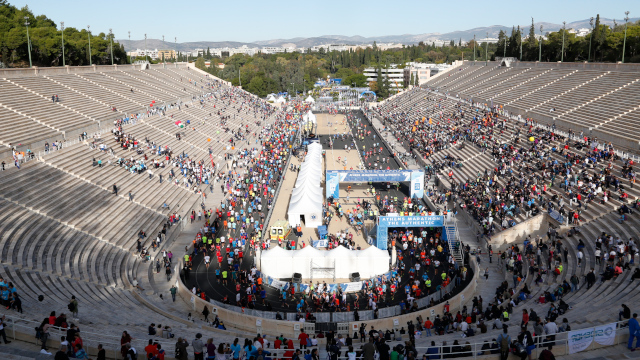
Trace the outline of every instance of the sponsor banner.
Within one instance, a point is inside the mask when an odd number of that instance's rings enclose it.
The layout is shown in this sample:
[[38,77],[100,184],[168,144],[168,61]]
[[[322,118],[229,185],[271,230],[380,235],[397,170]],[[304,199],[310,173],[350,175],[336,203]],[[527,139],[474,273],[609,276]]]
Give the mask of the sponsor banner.
[[593,340],[593,328],[589,329],[585,329],[570,331],[568,334],[568,342],[569,354],[573,354],[587,349]]
[[598,344],[603,345],[613,345],[615,341],[616,331],[616,323],[612,323],[596,327],[596,335],[595,340]]
[[421,172],[415,172],[415,171],[411,173],[411,196],[412,198],[416,197],[422,199],[424,196],[424,174]]
[[370,182],[411,182],[410,191],[410,196],[413,198],[417,197],[422,198],[424,194],[424,172],[421,170],[335,170],[331,171],[326,171],[326,181],[327,185],[326,192],[326,198],[332,197],[339,198],[339,182],[363,183]]
[[276,279],[270,278],[267,279],[269,280],[268,284],[273,287],[278,289],[287,290],[283,288],[288,285],[288,283]]
[[587,349],[595,338],[596,343],[603,345],[613,345],[615,341],[616,329],[616,324],[614,323],[604,325],[593,328],[589,328],[578,330],[568,332],[568,341],[569,353],[573,354]]
[[444,216],[440,215],[435,215],[431,216],[378,216],[378,226],[382,227],[442,227],[444,220]]
[[433,216],[382,216],[378,217],[376,247],[383,250],[387,250],[388,240],[388,227],[443,227],[444,216],[438,215]]
[[339,175],[337,172],[333,172],[327,171],[326,176],[326,197],[328,198],[332,197],[336,199],[340,198],[339,197],[339,184],[340,180]]
[[362,290],[363,284],[363,282],[352,282],[348,283],[344,283],[340,285],[343,292],[356,292]]
[[312,242],[312,246],[316,248],[326,248],[328,245],[328,240],[313,240]]

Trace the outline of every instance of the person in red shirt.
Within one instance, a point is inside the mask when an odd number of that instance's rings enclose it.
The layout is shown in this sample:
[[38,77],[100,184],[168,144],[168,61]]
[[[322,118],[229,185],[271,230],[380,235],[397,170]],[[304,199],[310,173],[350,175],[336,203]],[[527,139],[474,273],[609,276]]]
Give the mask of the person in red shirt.
[[425,336],[431,336],[431,328],[433,327],[433,323],[430,320],[428,316],[427,319],[424,324],[425,332],[426,332]]
[[144,348],[144,349],[147,354],[147,358],[150,358],[150,354],[155,355],[159,354],[158,353],[157,345],[154,344],[152,339],[149,339],[148,345]]
[[307,341],[309,337],[304,331],[305,330],[301,330],[301,332],[298,337],[298,338],[300,342],[300,348],[302,349],[306,349],[307,347]]

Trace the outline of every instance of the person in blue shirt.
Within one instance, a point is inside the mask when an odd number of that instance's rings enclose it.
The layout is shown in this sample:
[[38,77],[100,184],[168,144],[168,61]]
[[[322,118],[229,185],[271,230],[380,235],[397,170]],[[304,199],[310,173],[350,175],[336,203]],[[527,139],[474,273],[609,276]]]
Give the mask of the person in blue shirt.
[[256,355],[257,351],[256,347],[252,345],[253,344],[249,341],[245,340],[245,343],[244,350],[246,354],[246,357],[249,358]]
[[240,355],[240,350],[241,352],[242,348],[238,343],[239,339],[237,338],[235,338],[234,342],[230,347],[233,353],[233,359],[235,360],[239,359]]
[[[640,325],[637,319],[638,314],[634,313],[631,319],[628,321],[629,331],[628,349],[634,351],[640,347]],[[636,340],[636,347],[633,347],[633,343],[634,337]]]
[[8,304],[9,302],[10,291],[9,290],[7,287],[3,286],[1,291],[0,296],[4,304]]

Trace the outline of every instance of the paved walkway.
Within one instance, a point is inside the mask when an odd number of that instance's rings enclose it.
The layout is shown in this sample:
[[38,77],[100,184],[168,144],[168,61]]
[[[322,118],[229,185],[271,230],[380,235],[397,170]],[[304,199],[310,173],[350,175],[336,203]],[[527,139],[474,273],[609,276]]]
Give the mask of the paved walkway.
[[0,347],[0,359],[5,360],[27,360],[38,359],[36,360],[54,359],[54,356],[58,349],[57,347],[49,346],[49,352],[53,355],[49,355],[39,352],[41,351],[40,346],[33,343],[16,340],[11,337],[11,331],[7,328],[7,338],[12,342],[9,344],[2,344]]

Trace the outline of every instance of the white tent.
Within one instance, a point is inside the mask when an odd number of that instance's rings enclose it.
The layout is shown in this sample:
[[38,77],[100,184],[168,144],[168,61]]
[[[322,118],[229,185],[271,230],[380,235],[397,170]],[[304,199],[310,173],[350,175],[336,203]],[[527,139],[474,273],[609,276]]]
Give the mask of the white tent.
[[289,204],[288,215],[289,223],[293,226],[300,224],[302,224],[302,218],[304,215],[304,222],[306,227],[314,228],[322,225],[322,191],[317,192],[311,187],[295,188]]
[[282,96],[281,96],[275,101],[278,103],[285,103],[286,101],[284,97]]
[[357,251],[357,262],[358,266],[357,270],[362,278],[369,278],[387,272],[389,269],[389,261],[390,257],[387,251],[379,249],[373,245],[365,249]]
[[310,95],[305,99],[305,102],[310,103],[315,103],[315,102],[314,98]]
[[293,251],[294,253],[292,260],[294,272],[300,273],[303,278],[307,279],[311,277],[310,269],[312,260],[314,264],[324,266],[324,258],[326,254],[326,251],[317,249],[312,246],[308,245],[301,249]]
[[309,110],[308,115],[308,121],[315,123],[313,124],[317,123],[317,121],[316,116],[310,111],[312,110]]
[[293,227],[302,223],[302,217],[304,216],[305,227],[316,227],[322,225],[322,214],[323,192],[320,186],[323,174],[322,167],[322,146],[317,143],[313,143],[308,146],[308,151],[304,161],[301,166],[296,181],[295,187],[292,192],[287,213],[289,222]]
[[[320,250],[307,245],[304,249],[288,251],[278,247],[262,252],[261,259],[261,271],[272,278],[291,278],[294,273],[300,273],[304,279],[310,279],[312,265],[316,268],[328,268],[335,269],[335,278],[348,279],[352,273],[359,272],[362,279],[371,278],[389,271],[389,257],[388,252],[372,246],[364,250],[349,250],[341,246],[328,251]],[[320,276],[318,273],[313,276]]]
[[275,102],[277,99],[275,95],[276,94],[269,94],[266,99],[266,101],[271,102]]
[[[332,259],[328,262],[335,261],[335,267],[336,275],[343,274],[343,276],[336,276],[341,278],[346,277],[347,279],[349,274],[357,271],[357,262],[353,261],[356,254],[351,250],[349,250],[343,246],[338,246],[338,247],[328,251],[326,257],[328,259]],[[344,276],[345,273],[348,276]]]
[[271,249],[261,252],[261,270],[267,275],[277,279],[282,278],[288,278],[292,276],[293,272],[293,251],[288,251],[278,246]]
[[320,186],[321,181],[322,179],[321,175],[317,176],[310,173],[307,173],[303,175],[305,176],[299,176],[296,180],[295,187],[301,187],[304,185]]

